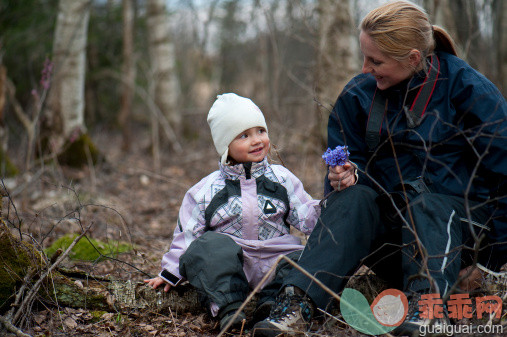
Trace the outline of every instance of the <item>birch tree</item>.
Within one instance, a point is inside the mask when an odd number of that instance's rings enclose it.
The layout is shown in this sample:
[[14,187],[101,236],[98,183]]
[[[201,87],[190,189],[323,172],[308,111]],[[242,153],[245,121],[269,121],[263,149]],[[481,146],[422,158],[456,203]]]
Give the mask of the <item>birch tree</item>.
[[[43,142],[47,141],[49,149],[62,155],[65,149],[72,149],[73,162],[68,162],[66,155],[60,157],[65,163],[79,166],[90,161],[89,155],[95,156],[95,152],[90,143],[84,121],[84,94],[87,34],[90,8],[90,0],[60,0],[53,44],[53,66],[55,70],[48,95],[47,104],[44,114],[44,121],[42,135]],[[80,144],[84,142],[89,145],[85,150]],[[78,156],[80,151],[83,156]],[[80,149],[75,148],[80,145]]]
[[179,94],[179,84],[175,72],[175,55],[174,48],[169,33],[170,32],[169,21],[165,0],[149,0],[147,3],[147,21],[151,74],[150,78],[152,82],[150,86],[150,90],[156,107],[156,112],[163,114],[152,120],[152,145],[154,160],[154,166],[156,171],[160,168],[158,124],[161,118],[165,118],[170,122],[166,126],[166,135],[168,132],[167,127],[172,137],[168,140],[172,142],[173,150],[178,150],[180,147],[177,138],[181,125],[181,116],[176,107]]

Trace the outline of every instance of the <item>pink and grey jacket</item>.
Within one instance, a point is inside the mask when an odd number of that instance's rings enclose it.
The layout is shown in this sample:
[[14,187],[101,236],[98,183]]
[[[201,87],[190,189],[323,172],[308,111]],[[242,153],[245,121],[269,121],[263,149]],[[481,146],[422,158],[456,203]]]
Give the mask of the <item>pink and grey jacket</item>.
[[162,272],[158,275],[171,284],[176,286],[182,279],[179,270],[179,260],[193,241],[205,232],[210,230],[230,236],[244,250],[244,270],[251,287],[255,287],[269,270],[279,255],[303,249],[300,238],[290,234],[290,225],[307,235],[311,233],[320,214],[319,200],[315,200],[304,190],[302,182],[293,174],[281,165],[270,165],[265,158],[262,162],[225,166],[219,163],[220,169],[210,174],[188,190],[183,200],[170,249],[162,258]]

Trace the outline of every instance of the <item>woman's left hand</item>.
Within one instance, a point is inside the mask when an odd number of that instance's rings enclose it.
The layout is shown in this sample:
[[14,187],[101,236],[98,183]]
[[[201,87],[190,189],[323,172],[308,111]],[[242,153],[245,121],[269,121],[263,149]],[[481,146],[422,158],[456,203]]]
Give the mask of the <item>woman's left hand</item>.
[[329,167],[329,171],[328,178],[333,189],[339,191],[343,190],[355,184],[356,182],[356,177],[355,173],[356,167],[349,160],[345,165],[339,166]]

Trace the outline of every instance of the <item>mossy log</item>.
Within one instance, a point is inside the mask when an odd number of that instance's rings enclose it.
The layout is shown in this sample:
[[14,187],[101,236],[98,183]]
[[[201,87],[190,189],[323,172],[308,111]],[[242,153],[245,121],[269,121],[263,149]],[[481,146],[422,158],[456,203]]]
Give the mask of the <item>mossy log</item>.
[[127,312],[138,309],[144,312],[148,311],[157,312],[173,312],[178,313],[189,312],[195,314],[202,313],[203,309],[199,302],[197,293],[194,288],[187,284],[171,290],[170,292],[166,293],[161,290],[154,290],[142,282],[134,282],[127,280],[109,279],[111,280],[102,279],[98,280],[87,277],[83,274],[84,278],[69,277],[63,276],[63,278],[55,282],[55,290],[52,299],[56,298],[60,306],[98,310]]
[[[93,310],[116,311],[126,312],[137,309],[160,312],[165,311],[199,313],[203,312],[203,307],[199,304],[197,292],[189,285],[183,285],[166,293],[160,290],[154,290],[143,283],[121,280],[107,279],[56,268],[56,271],[51,272],[43,284],[38,294],[38,300],[45,303],[65,307],[80,308]],[[30,243],[20,240],[13,235],[7,226],[3,222],[0,226],[0,258],[2,266],[0,270],[0,314],[5,313],[14,301],[16,294],[30,270],[36,270],[35,276],[27,282],[34,283],[49,267],[49,262],[44,258],[43,253],[34,248]]]

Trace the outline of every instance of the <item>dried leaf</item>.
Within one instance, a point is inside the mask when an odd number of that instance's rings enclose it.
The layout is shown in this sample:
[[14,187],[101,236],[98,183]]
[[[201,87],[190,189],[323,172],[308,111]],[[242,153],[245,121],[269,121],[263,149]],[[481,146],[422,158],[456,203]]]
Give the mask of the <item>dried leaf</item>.
[[77,327],[77,323],[73,318],[69,317],[67,317],[63,322],[66,327],[70,329],[73,329]]

